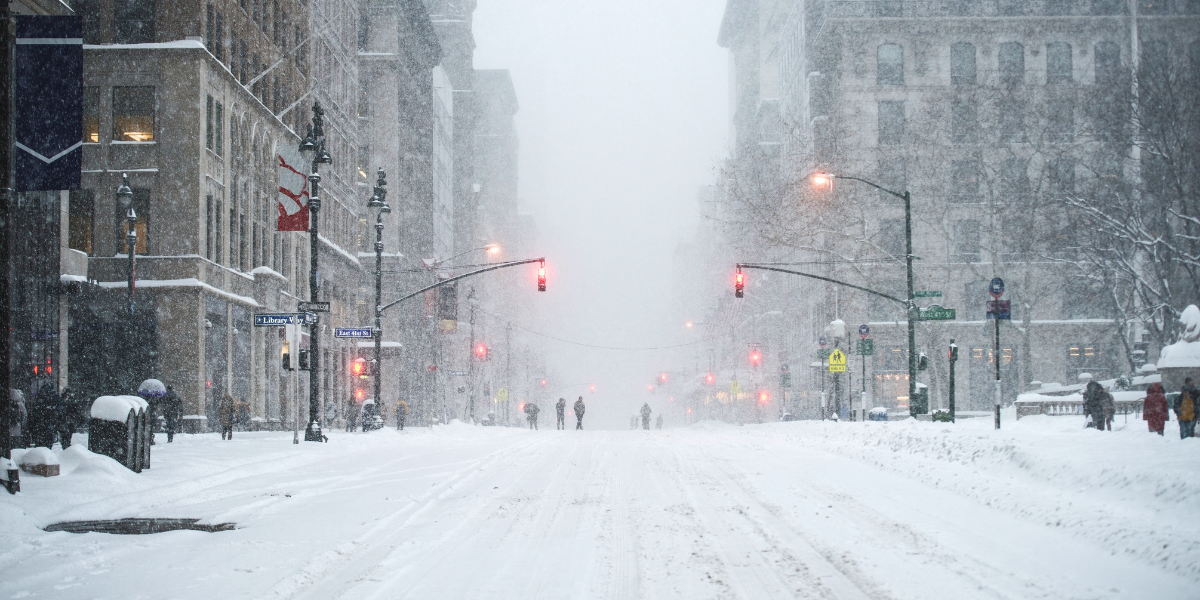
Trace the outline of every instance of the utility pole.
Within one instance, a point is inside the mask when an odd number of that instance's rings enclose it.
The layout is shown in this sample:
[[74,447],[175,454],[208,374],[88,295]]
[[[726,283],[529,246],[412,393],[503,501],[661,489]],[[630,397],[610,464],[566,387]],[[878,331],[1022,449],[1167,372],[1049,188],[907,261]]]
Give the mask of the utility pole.
[[513,392],[511,382],[511,361],[512,355],[511,336],[512,326],[511,322],[506,325],[506,359],[505,382],[505,388],[507,393],[505,405],[505,422],[506,426],[511,425],[510,414],[510,408]]
[[949,356],[949,408],[951,423],[956,422],[955,385],[955,368],[958,357],[958,349],[954,339],[950,339]]
[[469,331],[469,335],[470,345],[468,355],[468,415],[471,424],[474,424],[475,418],[475,355],[475,301],[474,303],[475,292],[473,287],[468,294],[468,302],[470,306]]
[[15,108],[14,72],[15,40],[15,24],[10,11],[9,2],[4,2],[0,22],[0,93],[3,97],[3,109],[0,119],[0,270],[0,365],[0,431],[0,450],[3,454],[5,487],[11,494],[19,490],[19,472],[9,460],[11,443],[8,426],[11,407],[10,356],[11,352],[10,269],[10,211],[15,187],[14,174],[14,129],[13,116]]
[[[311,173],[308,177],[311,187],[310,199],[308,205],[310,213],[310,250],[309,299],[311,303],[316,303],[318,299],[319,215],[321,204],[319,197],[319,164],[332,164],[332,159],[327,152],[325,136],[323,129],[323,110],[318,101],[312,106],[313,118],[305,137],[300,146],[300,156],[311,160]],[[305,441],[321,442],[323,438],[319,421],[320,334],[317,319],[309,323],[310,341],[309,364],[309,418],[305,433]]]

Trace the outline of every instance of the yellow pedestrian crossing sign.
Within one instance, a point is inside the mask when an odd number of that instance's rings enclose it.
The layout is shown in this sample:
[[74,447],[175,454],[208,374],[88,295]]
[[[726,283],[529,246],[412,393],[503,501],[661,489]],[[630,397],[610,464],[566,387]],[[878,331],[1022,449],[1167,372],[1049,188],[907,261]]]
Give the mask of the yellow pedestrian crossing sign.
[[497,394],[497,402],[509,402],[509,391],[505,388],[501,388]]
[[730,385],[730,391],[731,395],[735,397],[741,393],[741,385],[737,380],[733,380]]
[[839,349],[835,349],[829,356],[828,372],[846,372],[846,367],[847,359],[845,354]]

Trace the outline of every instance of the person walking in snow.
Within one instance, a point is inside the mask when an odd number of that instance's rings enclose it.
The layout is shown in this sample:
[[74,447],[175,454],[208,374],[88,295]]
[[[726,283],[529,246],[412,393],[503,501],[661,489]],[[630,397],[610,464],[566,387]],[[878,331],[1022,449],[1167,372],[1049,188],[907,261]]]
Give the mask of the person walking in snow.
[[1148,422],[1149,431],[1153,433],[1158,433],[1160,436],[1164,434],[1164,424],[1169,418],[1168,404],[1162,386],[1158,383],[1154,383],[1148,389],[1143,408],[1143,419]]
[[565,412],[566,404],[565,399],[560,397],[555,406],[557,418],[556,430],[565,430]]
[[226,392],[221,401],[219,407],[219,418],[223,440],[231,440],[233,431],[234,415],[235,410],[233,398]]
[[10,436],[9,440],[10,448],[24,448],[26,444],[23,436],[25,432],[24,427],[28,414],[22,391],[15,389],[10,389],[10,396],[9,400],[10,404],[8,414],[9,420],[7,424]]
[[650,430],[650,418],[652,410],[647,403],[640,409],[643,428],[645,430]]
[[582,421],[585,411],[585,406],[582,395],[580,396],[573,406],[573,410],[577,420],[577,425],[576,430],[582,430]]
[[395,408],[395,416],[397,424],[397,430],[403,430],[405,425],[408,412],[408,407],[407,403],[401,400],[396,403]]
[[1089,381],[1083,395],[1083,408],[1085,416],[1090,416],[1092,426],[1099,430],[1104,430],[1106,421],[1104,406],[1104,391],[1102,385],[1095,381]]
[[1115,400],[1112,394],[1107,390],[1103,390],[1102,405],[1106,429],[1109,431],[1113,431],[1113,423],[1116,411]]
[[1193,378],[1186,377],[1179,395],[1174,399],[1173,408],[1179,423],[1181,439],[1194,437],[1195,426],[1196,422],[1197,404],[1200,400],[1200,391],[1193,385]]
[[61,398],[58,394],[54,384],[47,382],[42,385],[36,393],[29,414],[28,423],[32,446],[51,448],[61,417]]
[[531,430],[537,430],[538,413],[540,412],[540,408],[533,402],[526,404],[524,411],[527,415],[527,419]]
[[656,424],[656,429],[661,430],[663,426],[663,418],[662,414],[657,415]]
[[174,434],[178,431],[181,424],[182,411],[181,400],[171,385],[167,385],[165,394],[162,398],[161,403],[168,443],[172,443]]

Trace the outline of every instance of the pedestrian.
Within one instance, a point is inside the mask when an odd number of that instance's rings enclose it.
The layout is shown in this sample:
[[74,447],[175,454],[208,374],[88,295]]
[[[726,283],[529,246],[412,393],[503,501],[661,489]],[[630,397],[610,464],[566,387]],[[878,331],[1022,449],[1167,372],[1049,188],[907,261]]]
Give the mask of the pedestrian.
[[661,430],[663,426],[663,416],[660,412],[656,420],[656,429]]
[[557,418],[556,430],[565,430],[565,410],[566,404],[565,399],[560,397],[555,406]]
[[358,408],[356,404],[352,401],[347,404],[346,413],[346,432],[353,432],[357,429]]
[[61,416],[60,407],[61,401],[54,384],[47,382],[42,385],[35,394],[28,418],[29,433],[32,446],[50,448],[52,447]]
[[171,385],[166,385],[166,392],[161,400],[161,404],[163,411],[164,421],[168,442],[169,443],[173,442],[174,433],[179,430],[181,423],[182,411],[181,400]]
[[403,430],[405,425],[408,412],[408,407],[407,403],[401,400],[396,403],[395,408],[395,416],[397,424],[397,430]]
[[646,430],[650,430],[650,418],[652,411],[647,402],[641,409],[641,414],[643,429]]
[[10,442],[10,448],[23,448],[27,446],[24,442],[25,425],[28,414],[22,391],[17,389],[10,389],[9,408],[9,420],[7,424],[9,428]]
[[1197,407],[1197,402],[1200,397],[1200,391],[1194,386],[1192,377],[1186,377],[1179,395],[1174,399],[1173,408],[1179,423],[1181,439],[1194,437]]
[[582,430],[582,421],[585,411],[585,406],[582,395],[580,396],[573,406],[573,410],[577,420],[577,425],[576,430]]
[[61,398],[60,418],[57,431],[62,449],[66,449],[70,447],[73,435],[76,431],[79,424],[78,405],[74,392],[69,388],[64,388]]
[[219,408],[219,417],[223,440],[231,440],[233,431],[234,413],[235,411],[233,398],[227,393],[222,398]]
[[1102,406],[1106,428],[1108,431],[1112,431],[1116,408],[1115,403],[1115,399],[1109,391],[1103,389]]
[[1143,406],[1143,419],[1148,422],[1149,431],[1153,433],[1158,433],[1160,436],[1164,434],[1164,424],[1169,419],[1168,404],[1161,384],[1157,383],[1153,383],[1149,388]]
[[1096,381],[1089,381],[1083,395],[1083,408],[1085,416],[1090,416],[1091,420],[1090,426],[1094,427],[1099,430],[1104,430],[1106,419],[1104,413],[1104,391],[1102,386]]
[[538,430],[538,425],[537,420],[540,409],[536,404],[531,402],[526,405],[524,411],[526,412],[530,427],[531,430]]

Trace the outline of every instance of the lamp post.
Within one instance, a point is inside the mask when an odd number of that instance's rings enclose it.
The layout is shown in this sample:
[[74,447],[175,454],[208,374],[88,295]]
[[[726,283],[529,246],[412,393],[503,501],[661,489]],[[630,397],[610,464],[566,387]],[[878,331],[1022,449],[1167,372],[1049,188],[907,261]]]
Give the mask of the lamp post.
[[377,182],[372,195],[368,203],[368,207],[378,209],[375,227],[377,233],[375,245],[376,261],[375,284],[375,318],[373,332],[375,350],[373,367],[372,372],[374,380],[374,398],[378,409],[382,412],[381,388],[382,372],[381,348],[382,338],[381,320],[382,316],[382,255],[384,247],[382,236],[384,226],[382,218],[384,214],[390,213],[390,207],[385,200],[387,193],[385,172],[380,168],[377,172]]
[[[302,157],[311,162],[311,172],[308,178],[311,185],[310,199],[308,205],[310,213],[310,252],[309,297],[310,302],[318,302],[319,213],[320,209],[319,190],[319,164],[332,164],[332,159],[326,149],[326,143],[323,127],[323,110],[318,102],[312,106],[313,118],[299,149]],[[322,434],[318,418],[319,412],[320,341],[318,324],[315,319],[309,326],[310,337],[309,392],[309,419],[305,434],[305,441],[322,442]]]
[[137,217],[135,210],[132,205],[132,192],[130,187],[127,173],[122,173],[122,182],[116,193],[117,199],[121,206],[126,209],[127,232],[125,238],[128,255],[127,289],[128,297],[129,315],[132,320],[135,313],[135,308],[136,254],[137,233],[135,228]]
[[905,235],[907,290],[906,302],[907,314],[908,356],[908,384],[910,413],[916,398],[916,385],[917,357],[915,345],[915,324],[919,317],[919,313],[916,307],[914,292],[914,282],[912,236],[912,220],[911,197],[909,190],[901,193],[886,189],[872,182],[857,177],[818,173],[811,178],[816,187],[832,186],[833,179],[847,179],[861,182],[903,200],[905,208]]

